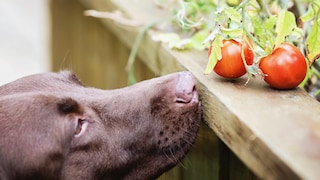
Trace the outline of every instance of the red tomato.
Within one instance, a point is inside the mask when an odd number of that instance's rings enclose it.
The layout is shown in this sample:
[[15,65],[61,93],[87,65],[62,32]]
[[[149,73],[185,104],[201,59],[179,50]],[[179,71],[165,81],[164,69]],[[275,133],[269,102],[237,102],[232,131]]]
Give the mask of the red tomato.
[[[234,40],[224,40],[221,50],[222,57],[220,61],[219,59],[214,69],[214,71],[219,75],[226,78],[237,78],[243,76],[246,72],[246,71],[241,55],[242,45],[243,44]],[[244,54],[247,65],[252,65],[253,63],[254,58],[254,54],[252,50],[249,47],[247,43],[245,43],[244,50]],[[209,56],[211,51],[212,50],[209,50]]]
[[271,54],[261,59],[259,66],[265,76],[264,79],[271,87],[278,89],[292,89],[298,86],[304,79],[306,75],[307,71],[307,66],[306,61],[303,55],[299,50],[299,49],[292,45],[288,43],[282,43],[279,47],[275,49]]

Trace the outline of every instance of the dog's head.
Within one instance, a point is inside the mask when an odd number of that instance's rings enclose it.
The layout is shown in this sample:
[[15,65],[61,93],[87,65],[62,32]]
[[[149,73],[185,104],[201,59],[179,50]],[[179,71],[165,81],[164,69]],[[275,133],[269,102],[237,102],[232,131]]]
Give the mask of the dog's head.
[[24,177],[54,179],[148,179],[155,178],[178,163],[185,155],[194,141],[200,122],[200,107],[194,79],[190,73],[186,72],[177,73],[141,82],[129,87],[113,90],[102,90],[83,86],[75,76],[68,72],[41,74],[25,77],[0,88],[0,126],[2,127],[0,145],[0,178],[19,178]]

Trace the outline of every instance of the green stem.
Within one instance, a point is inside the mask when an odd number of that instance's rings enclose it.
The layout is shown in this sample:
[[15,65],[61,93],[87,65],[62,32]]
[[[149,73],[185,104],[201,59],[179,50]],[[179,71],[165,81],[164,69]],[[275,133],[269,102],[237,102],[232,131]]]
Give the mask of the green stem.
[[239,10],[240,8],[243,9],[247,6],[246,5],[251,1],[249,0],[245,0],[241,2],[235,9],[235,10]]
[[262,11],[266,13],[269,18],[271,15],[272,15],[269,10],[270,9],[266,8],[268,6],[264,3],[267,3],[263,0],[257,0],[257,2],[259,5]]
[[247,35],[250,39],[252,41],[259,46],[259,47],[263,49],[265,48],[263,44],[262,44],[247,30],[246,25],[246,19],[245,12],[246,4],[243,4],[241,11],[242,13],[242,29],[244,30],[246,37]]
[[150,23],[144,26],[139,32],[137,36],[130,52],[129,59],[128,57],[128,62],[126,68],[128,72],[128,85],[132,85],[132,84],[136,83],[136,80],[134,76],[134,66],[133,66],[137,52],[139,48],[143,38],[147,31],[152,27],[160,21],[156,21],[151,23]]

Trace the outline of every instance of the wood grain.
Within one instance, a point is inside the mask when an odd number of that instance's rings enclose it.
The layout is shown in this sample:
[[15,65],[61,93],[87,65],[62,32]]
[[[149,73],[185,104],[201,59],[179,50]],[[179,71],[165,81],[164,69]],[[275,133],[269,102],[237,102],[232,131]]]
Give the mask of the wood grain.
[[[186,69],[192,72],[198,81],[198,87],[202,101],[204,118],[206,122],[225,144],[251,169],[260,177],[264,179],[320,179],[320,104],[304,91],[298,88],[290,91],[280,91],[270,88],[260,79],[254,79],[245,87],[245,77],[238,80],[225,80],[212,73],[204,76],[204,70],[207,61],[206,52],[190,51],[173,51],[164,44],[153,41],[152,38],[158,30],[150,30],[144,38],[138,55],[157,76]],[[95,9],[110,10],[118,9],[124,12],[127,17],[147,24],[155,21],[160,17],[164,17],[169,13],[154,6],[152,1],[142,0],[137,1],[115,0],[106,1],[98,0],[82,0],[86,7]],[[125,44],[131,48],[140,28],[134,27],[127,27],[109,20],[102,20],[103,24],[110,30]]]

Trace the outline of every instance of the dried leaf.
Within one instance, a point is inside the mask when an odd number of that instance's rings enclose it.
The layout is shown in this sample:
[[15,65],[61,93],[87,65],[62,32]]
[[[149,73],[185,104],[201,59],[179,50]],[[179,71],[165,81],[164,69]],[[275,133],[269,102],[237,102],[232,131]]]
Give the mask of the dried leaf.
[[142,23],[141,23],[137,21],[126,18],[125,18],[121,12],[122,11],[117,10],[112,12],[104,12],[93,10],[88,10],[84,11],[84,13],[85,16],[90,16],[98,18],[103,18],[113,20],[115,22],[123,25],[136,27],[137,26],[142,26]]
[[315,21],[311,29],[311,31],[308,37],[307,42],[307,53],[308,51],[307,57],[309,61],[310,65],[312,65],[315,60],[320,57],[320,24],[320,20],[316,20],[318,21]]

